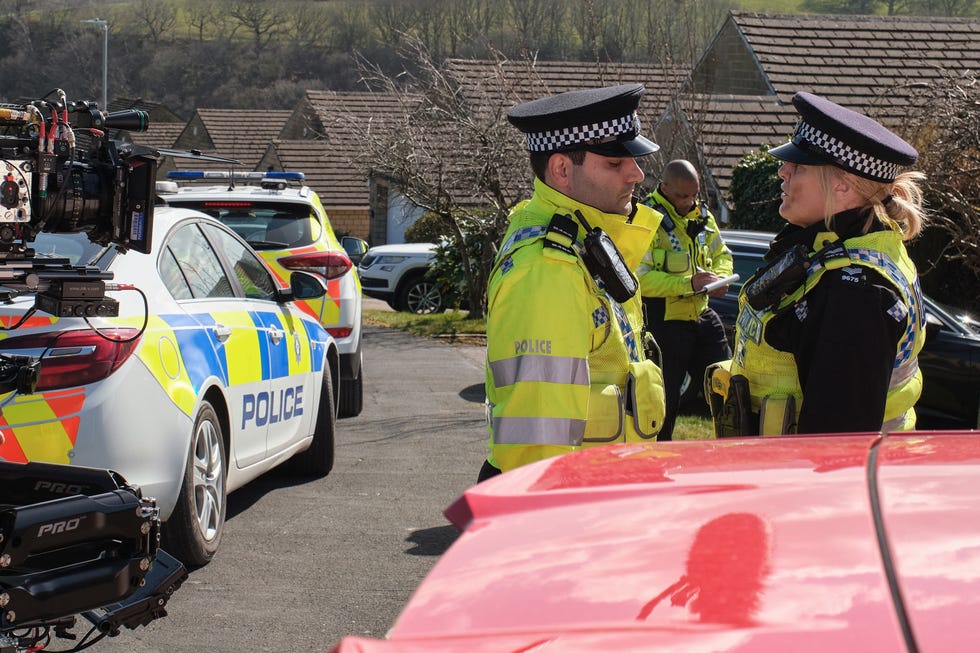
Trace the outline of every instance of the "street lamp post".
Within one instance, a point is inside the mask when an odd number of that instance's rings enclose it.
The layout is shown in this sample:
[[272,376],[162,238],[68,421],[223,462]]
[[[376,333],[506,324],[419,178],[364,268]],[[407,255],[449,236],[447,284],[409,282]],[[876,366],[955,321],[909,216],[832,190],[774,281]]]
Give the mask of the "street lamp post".
[[108,47],[108,21],[100,19],[87,19],[80,22],[84,23],[95,24],[101,26],[103,30],[103,57],[102,80],[102,111],[108,111],[107,86]]

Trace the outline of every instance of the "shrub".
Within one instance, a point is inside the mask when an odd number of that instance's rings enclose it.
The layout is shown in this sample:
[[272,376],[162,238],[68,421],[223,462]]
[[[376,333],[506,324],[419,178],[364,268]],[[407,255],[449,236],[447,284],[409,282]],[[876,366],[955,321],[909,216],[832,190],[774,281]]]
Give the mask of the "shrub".
[[729,194],[733,207],[730,217],[730,227],[736,229],[777,231],[783,227],[785,222],[778,213],[780,202],[780,180],[777,174],[781,162],[767,154],[769,147],[764,145],[757,151],[746,154],[733,168],[733,174]]

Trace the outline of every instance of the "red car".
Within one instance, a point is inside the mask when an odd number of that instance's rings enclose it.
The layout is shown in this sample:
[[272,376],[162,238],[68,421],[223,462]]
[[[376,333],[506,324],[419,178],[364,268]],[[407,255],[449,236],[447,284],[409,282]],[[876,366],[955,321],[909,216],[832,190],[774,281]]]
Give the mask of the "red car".
[[980,504],[980,432],[920,432],[884,436],[869,434],[739,439],[615,445],[591,449],[529,465],[473,487],[445,511],[462,533],[425,579],[383,641],[348,637],[333,650],[337,653],[502,653],[768,651],[980,651]]

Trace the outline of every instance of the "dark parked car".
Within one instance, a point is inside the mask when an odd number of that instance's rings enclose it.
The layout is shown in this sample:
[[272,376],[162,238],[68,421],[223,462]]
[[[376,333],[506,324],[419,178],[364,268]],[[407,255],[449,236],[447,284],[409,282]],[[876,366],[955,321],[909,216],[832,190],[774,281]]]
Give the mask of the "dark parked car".
[[[925,295],[927,337],[925,345],[919,356],[919,364],[923,374],[923,393],[916,407],[918,428],[980,428],[980,322],[965,311],[946,306]],[[763,263],[763,257],[774,234],[766,232],[723,230],[722,235],[733,254],[735,272],[741,276],[740,282],[731,285],[725,297],[710,299],[710,305],[719,314],[732,341],[738,309],[737,299],[741,286]]]

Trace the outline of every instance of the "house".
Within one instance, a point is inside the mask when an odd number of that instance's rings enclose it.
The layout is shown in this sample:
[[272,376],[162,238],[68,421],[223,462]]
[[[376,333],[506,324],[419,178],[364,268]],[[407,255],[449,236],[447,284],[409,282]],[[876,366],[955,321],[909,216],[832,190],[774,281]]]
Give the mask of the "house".
[[[443,63],[446,77],[458,84],[463,101],[470,104],[473,116],[484,125],[502,125],[502,138],[506,138],[511,160],[520,161],[519,165],[503,172],[504,194],[517,198],[530,193],[531,174],[526,162],[521,135],[506,122],[505,113],[516,104],[539,97],[573,90],[628,83],[643,83],[647,90],[639,111],[641,122],[653,126],[674,92],[688,76],[689,69],[685,67],[627,63],[547,61],[529,60],[509,61],[450,59]],[[370,176],[371,222],[371,244],[401,242],[406,227],[420,213],[399,192],[397,181],[383,170],[374,170]],[[434,126],[445,143],[440,150],[437,138],[429,138],[430,153],[449,163],[446,167],[457,174],[444,174],[440,178],[464,203],[471,203],[475,208],[487,205],[487,200],[475,186],[469,193],[459,187],[469,174],[471,143],[467,143],[464,135],[456,134],[452,123]],[[391,111],[407,112],[403,99]]]
[[[657,124],[656,134],[667,158],[683,157],[698,163],[703,171],[703,184],[716,199],[726,199],[733,167],[743,155],[762,146],[783,143],[791,135],[798,117],[790,101],[796,91],[809,91],[868,114],[897,129],[912,105],[931,98],[921,91],[944,76],[980,70],[980,20],[939,17],[800,15],[785,15],[732,11]],[[723,222],[727,203],[720,202]]]
[[[299,170],[307,174],[307,183],[319,193],[336,231],[359,236],[374,244],[403,241],[405,229],[417,219],[422,211],[402,196],[387,170],[369,170],[364,134],[396,129],[406,120],[415,100],[411,95],[379,92],[348,92],[309,90],[285,123],[278,137],[272,141],[258,165],[258,169]],[[472,103],[477,113],[493,111],[503,115],[513,104],[542,95],[583,88],[641,81],[648,87],[640,118],[652,126],[676,87],[688,76],[688,68],[655,65],[582,62],[508,61],[450,59],[444,63],[447,77],[457,82],[464,97]],[[466,152],[448,145],[453,135],[446,132],[445,158],[464,157]],[[520,135],[515,130],[507,132],[519,148]],[[521,171],[522,182],[529,184],[529,176]]]
[[[405,115],[402,97],[385,93],[309,90],[286,121],[278,137],[270,143],[259,164],[258,169],[302,171],[306,176],[307,184],[318,193],[336,232],[366,239],[373,244],[387,242],[386,230],[372,231],[372,205],[368,165],[362,154],[364,130],[386,124],[394,117]],[[386,217],[390,213],[385,201],[374,208]],[[419,216],[415,210],[408,220],[399,221],[408,224]],[[392,210],[392,224],[398,223]]]
[[202,156],[173,157],[173,167],[178,170],[226,170],[255,171],[270,142],[279,135],[292,112],[288,110],[256,110],[198,109],[173,143],[174,149],[197,153]]

